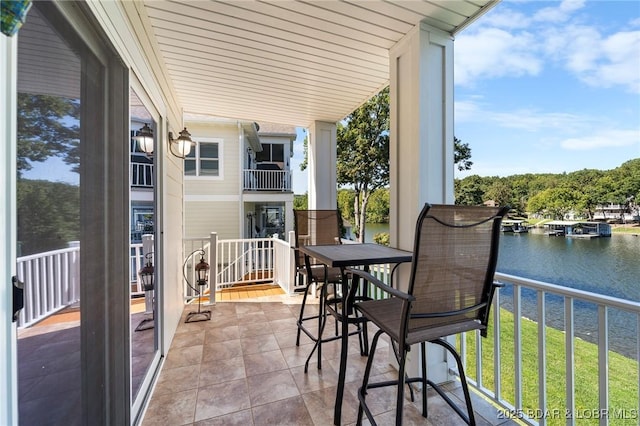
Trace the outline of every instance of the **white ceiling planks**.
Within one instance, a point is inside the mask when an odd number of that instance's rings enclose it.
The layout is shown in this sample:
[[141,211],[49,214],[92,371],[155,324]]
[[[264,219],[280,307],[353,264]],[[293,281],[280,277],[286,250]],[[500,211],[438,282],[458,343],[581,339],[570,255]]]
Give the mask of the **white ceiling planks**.
[[168,72],[185,112],[233,118],[306,126],[316,120],[339,121],[388,83],[389,61],[388,50],[421,21],[453,34],[494,4],[495,0],[389,1],[373,0],[329,1],[242,1],[146,0],[144,4]]

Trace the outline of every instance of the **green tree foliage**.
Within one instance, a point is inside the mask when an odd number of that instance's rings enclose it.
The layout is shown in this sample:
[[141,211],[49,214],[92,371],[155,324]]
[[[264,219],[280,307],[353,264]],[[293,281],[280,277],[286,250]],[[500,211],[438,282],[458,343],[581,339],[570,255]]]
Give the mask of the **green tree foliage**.
[[40,180],[32,180],[18,179],[17,184],[17,203],[18,233],[17,238],[20,244],[20,255],[25,255],[53,250],[67,247],[69,241],[79,240],[79,187],[74,185]]
[[[353,229],[359,240],[364,241],[366,222],[377,223],[388,222],[388,190],[371,200],[377,189],[387,188],[389,181],[389,88],[388,86],[353,112],[337,125],[337,175],[338,185],[352,187],[352,208],[346,208],[344,201],[348,196],[338,194],[338,202],[343,218],[352,221]],[[454,137],[454,162],[460,170],[469,170],[473,164],[470,160],[472,151],[469,145]],[[305,170],[308,165],[308,139],[306,135],[303,144],[304,157],[299,170]],[[370,202],[376,205],[372,208],[368,207]]]
[[379,188],[371,194],[367,208],[367,221],[370,223],[388,223],[389,221],[390,194],[388,188]]
[[350,189],[343,188],[337,191],[337,198],[338,208],[342,217],[350,221],[354,216],[354,209],[353,209],[355,198],[355,192]]
[[42,162],[53,156],[60,156],[65,163],[73,166],[73,171],[78,171],[79,159],[79,128],[78,123],[80,106],[79,101],[56,96],[19,93],[18,98],[17,132],[19,136],[17,143],[17,166],[18,178],[23,172],[32,169],[31,162]]
[[387,87],[374,96],[353,112],[342,123],[338,123],[337,132],[337,180],[339,185],[349,185],[355,190],[354,211],[354,230],[360,242],[364,241],[364,236],[366,225],[366,214],[369,198],[374,190],[387,186],[389,182],[389,88]]
[[304,210],[308,209],[308,194],[306,193],[302,195],[294,195],[293,209],[297,210]]
[[470,159],[471,157],[471,149],[467,143],[463,143],[461,140],[454,136],[454,164],[457,165],[458,170],[461,171],[470,170],[473,163]]
[[456,196],[455,203],[461,205],[480,205],[483,203],[483,199],[487,186],[485,179],[477,175],[473,175],[461,180],[457,179],[454,182],[454,188]]
[[456,204],[474,205],[493,199],[500,204],[509,204],[520,213],[534,213],[548,218],[561,219],[570,212],[586,218],[592,218],[597,206],[611,203],[625,205],[631,210],[637,211],[640,194],[640,158],[628,161],[615,169],[606,171],[587,169],[569,173],[555,174],[528,174],[503,177],[481,177],[474,175],[455,181]]

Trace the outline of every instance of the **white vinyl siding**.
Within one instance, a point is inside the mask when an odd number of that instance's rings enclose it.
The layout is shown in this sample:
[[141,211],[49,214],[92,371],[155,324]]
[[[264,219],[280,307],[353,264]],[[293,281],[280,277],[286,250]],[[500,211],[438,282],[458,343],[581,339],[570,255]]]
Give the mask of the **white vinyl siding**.
[[240,234],[239,213],[239,203],[236,201],[211,201],[203,202],[185,201],[185,237],[190,238],[208,237],[211,232],[216,232],[219,239],[232,239],[239,238]]

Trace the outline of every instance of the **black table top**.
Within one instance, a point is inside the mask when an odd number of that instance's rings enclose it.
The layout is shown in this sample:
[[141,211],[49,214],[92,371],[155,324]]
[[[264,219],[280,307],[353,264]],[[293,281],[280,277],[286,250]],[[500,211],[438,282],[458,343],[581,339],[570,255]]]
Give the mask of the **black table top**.
[[313,245],[301,246],[300,251],[314,258],[331,267],[341,267],[395,263],[410,262],[412,259],[412,252],[393,248],[373,243],[366,243],[362,244],[345,244]]

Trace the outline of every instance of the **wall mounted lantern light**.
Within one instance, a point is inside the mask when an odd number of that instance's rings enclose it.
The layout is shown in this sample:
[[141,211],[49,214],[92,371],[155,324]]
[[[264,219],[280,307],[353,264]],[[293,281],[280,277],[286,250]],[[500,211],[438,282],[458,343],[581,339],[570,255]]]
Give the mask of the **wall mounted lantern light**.
[[173,138],[173,133],[169,131],[168,135],[169,151],[175,156],[179,158],[183,159],[190,153],[193,142],[190,134],[185,127],[179,134],[179,137],[176,139]]
[[140,150],[144,152],[149,157],[153,156],[154,148],[154,142],[153,131],[146,122],[140,130],[136,131],[134,138],[138,143]]

